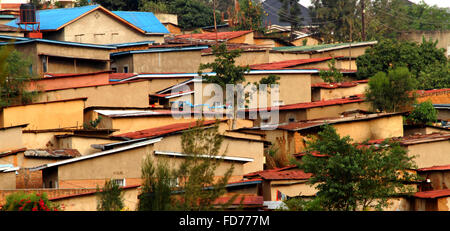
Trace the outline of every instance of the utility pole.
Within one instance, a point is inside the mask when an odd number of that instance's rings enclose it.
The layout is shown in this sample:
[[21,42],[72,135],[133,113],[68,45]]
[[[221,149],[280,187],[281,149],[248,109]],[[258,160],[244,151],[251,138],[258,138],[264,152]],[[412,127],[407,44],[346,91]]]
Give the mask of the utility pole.
[[217,30],[216,15],[216,2],[217,1],[213,0],[213,11],[214,21],[214,25],[216,36],[216,45],[218,42],[218,34]]
[[366,41],[365,26],[365,0],[361,0],[362,16],[362,40],[365,41]]

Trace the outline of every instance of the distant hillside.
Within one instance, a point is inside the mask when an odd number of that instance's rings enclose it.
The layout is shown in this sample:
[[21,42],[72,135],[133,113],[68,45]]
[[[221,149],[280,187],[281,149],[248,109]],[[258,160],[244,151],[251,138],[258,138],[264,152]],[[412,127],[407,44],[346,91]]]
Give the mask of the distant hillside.
[[[280,9],[282,5],[279,0],[266,0],[262,3],[264,9],[269,15],[265,19],[264,24],[278,25],[283,26],[290,26],[290,23],[282,22],[279,21],[278,12]],[[304,21],[303,22],[304,25],[309,25],[311,24],[311,20],[310,15],[308,8],[304,7],[303,5],[299,4]]]

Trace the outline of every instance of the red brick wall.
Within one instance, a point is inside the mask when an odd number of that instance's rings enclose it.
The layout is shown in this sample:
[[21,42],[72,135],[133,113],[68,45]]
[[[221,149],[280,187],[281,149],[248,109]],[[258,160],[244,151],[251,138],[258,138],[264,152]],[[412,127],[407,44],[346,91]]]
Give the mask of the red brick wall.
[[42,188],[43,184],[42,175],[42,171],[30,171],[26,169],[20,169],[18,175],[16,175],[16,189],[31,189]]

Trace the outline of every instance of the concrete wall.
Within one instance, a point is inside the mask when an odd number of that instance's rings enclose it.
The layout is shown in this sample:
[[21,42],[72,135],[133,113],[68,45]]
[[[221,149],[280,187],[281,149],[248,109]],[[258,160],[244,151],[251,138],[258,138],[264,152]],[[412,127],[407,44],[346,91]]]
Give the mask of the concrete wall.
[[24,147],[23,141],[22,138],[22,128],[20,127],[12,127],[14,128],[0,129],[0,153],[2,152],[20,149]]
[[341,116],[341,113],[347,111],[358,110],[356,109],[365,110],[370,110],[370,103],[366,102],[358,102],[354,103],[349,103],[345,104],[328,106],[311,108],[307,109],[307,112],[306,119],[309,120],[322,118],[337,117]]
[[95,10],[65,27],[64,28],[64,41],[99,44],[108,44],[123,43],[145,41],[153,41],[160,43],[164,41],[163,35],[146,35],[127,25],[100,10]]
[[[311,58],[333,57],[341,56],[350,57],[358,57],[364,54],[366,49],[367,49],[372,46],[360,46],[356,47],[348,48],[333,50],[326,51],[319,53],[315,53],[311,55]],[[350,68],[353,69],[353,68],[354,67]]]
[[16,189],[16,175],[14,171],[6,173],[0,173],[0,190],[11,190]]
[[378,118],[370,120],[361,121],[357,121],[349,123],[345,123],[333,124],[333,126],[341,137],[349,135],[355,142],[362,142],[366,140],[384,139],[394,137],[403,137],[403,119],[401,115],[396,115],[398,116],[393,116]]
[[62,77],[44,78],[40,79],[30,82],[30,86],[28,88],[30,91],[35,90],[45,91],[48,90],[61,89],[77,87],[92,85],[100,85],[109,83],[109,73],[104,72],[102,73],[94,73],[90,75],[73,76],[67,77],[69,78]]
[[[130,65],[130,72],[137,73],[165,73],[169,72],[174,73],[174,72],[197,73],[200,64],[201,54],[201,50],[196,51],[169,52],[151,53],[145,53],[133,54],[133,63],[127,65]],[[123,70],[122,69],[119,65],[117,70]]]
[[77,100],[32,104],[21,106],[15,106],[3,108],[2,114],[4,119],[2,127],[19,125],[24,124],[30,124],[25,128],[34,130],[41,129],[48,129],[83,126],[83,111],[85,104],[83,99]]
[[42,132],[36,133],[26,132],[26,131],[22,134],[24,146],[25,147],[29,149],[38,149],[51,148],[55,149],[59,148],[58,143],[55,137],[55,135],[60,135],[67,134],[64,132]]
[[[88,194],[54,200],[51,201],[61,204],[63,204],[65,208],[64,211],[97,211],[98,197],[97,195],[93,193]],[[140,193],[138,188],[132,188],[128,189],[123,189],[122,194],[123,198],[124,210],[129,211],[133,211],[137,210],[137,206],[139,201],[138,198],[139,193]]]
[[312,99],[312,101],[318,101],[325,100],[343,98],[341,97],[346,97],[354,95],[362,94],[364,93],[366,88],[368,88],[368,84],[367,83],[363,83],[357,85],[353,87],[337,88],[330,89],[322,88],[313,88]]
[[313,186],[307,184],[305,180],[278,180],[266,181],[266,179],[263,183],[263,193],[264,201],[276,201],[277,191],[279,191],[286,195],[290,197],[303,196],[313,196],[317,193],[317,189]]
[[58,159],[42,158],[34,158],[26,157],[24,156],[24,152],[20,152],[20,153],[3,157],[0,158],[0,164],[12,164],[15,166],[26,168],[30,168],[35,167],[49,163],[52,163],[58,161]]
[[105,139],[95,138],[86,137],[68,136],[70,137],[59,138],[58,141],[58,147],[61,149],[75,149],[79,151],[81,155],[87,155],[95,153],[102,151],[101,150],[92,148],[91,145],[94,144],[104,144],[118,142],[116,141],[110,140],[106,138]]
[[422,168],[434,166],[446,165],[450,165],[450,157],[448,154],[448,150],[450,150],[450,143],[449,139],[444,141],[440,141],[424,143],[420,143],[408,146],[407,148],[409,152],[408,155],[412,156],[416,156],[415,161],[418,168]]
[[149,103],[148,98],[150,85],[148,81],[141,81],[137,82],[132,82],[117,84],[113,84],[100,86],[84,87],[68,89],[43,92],[38,96],[37,102],[44,102],[58,100],[62,100],[81,97],[88,97],[85,104],[85,107],[99,106],[110,107],[148,107]]
[[432,171],[428,172],[419,172],[419,176],[423,177],[423,179],[430,179],[430,183],[431,189],[429,190],[437,190],[448,189],[450,185],[450,172],[446,171]]
[[401,36],[402,39],[409,41],[413,41],[418,43],[422,43],[422,39],[424,36],[427,41],[431,38],[434,41],[438,41],[436,48],[442,48],[446,50],[447,57],[450,56],[450,31],[412,31],[410,32],[403,32]]
[[[254,141],[242,139],[236,139],[228,137],[224,137],[224,140],[219,151],[219,155],[223,155],[231,157],[235,157],[252,158],[254,162],[250,162],[243,164],[243,168],[240,172],[237,168],[233,173],[233,175],[238,177],[251,172],[259,171],[263,170],[264,148],[263,142]],[[177,152],[182,153],[181,139],[181,135],[171,135],[173,136],[166,137],[161,141],[155,144],[155,150],[160,151]],[[242,162],[235,162],[236,168],[238,165],[242,165]]]

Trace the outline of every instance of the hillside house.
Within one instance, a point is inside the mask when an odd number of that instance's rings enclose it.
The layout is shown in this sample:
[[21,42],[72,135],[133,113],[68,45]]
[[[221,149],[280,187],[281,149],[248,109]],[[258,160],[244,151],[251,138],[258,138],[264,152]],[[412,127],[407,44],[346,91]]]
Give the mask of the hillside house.
[[[164,42],[164,35],[170,33],[166,29],[151,12],[142,12],[110,11],[99,5],[88,5],[88,6],[69,8],[65,8],[42,10],[37,11],[37,16],[40,21],[40,30],[43,34],[44,39],[69,42],[100,44],[109,44],[124,43],[146,41],[150,40],[159,43]],[[13,20],[6,24],[7,26],[18,27],[16,20]]]

